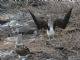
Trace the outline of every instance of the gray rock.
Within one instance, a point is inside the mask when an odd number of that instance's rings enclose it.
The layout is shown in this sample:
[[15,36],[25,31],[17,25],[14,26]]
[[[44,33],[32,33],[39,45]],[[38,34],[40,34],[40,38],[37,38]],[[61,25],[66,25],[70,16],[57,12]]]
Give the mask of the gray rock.
[[13,52],[13,50],[9,51],[0,51],[0,56],[1,60],[16,60],[17,57],[15,56],[17,56],[16,53]]
[[77,56],[70,56],[69,55],[68,60],[80,60],[80,55],[75,55]]

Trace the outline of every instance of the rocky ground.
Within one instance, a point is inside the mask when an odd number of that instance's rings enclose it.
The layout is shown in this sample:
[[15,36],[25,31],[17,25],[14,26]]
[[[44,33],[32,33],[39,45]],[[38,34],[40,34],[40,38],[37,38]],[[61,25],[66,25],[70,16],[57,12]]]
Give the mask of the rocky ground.
[[[30,60],[80,60],[80,19],[79,21],[80,17],[79,19],[80,15],[79,16],[80,12],[80,7],[79,7],[80,5],[78,4],[74,4],[67,2],[46,2],[44,5],[32,7],[33,6],[23,6],[21,7],[16,5],[16,6],[14,4],[14,7],[16,7],[17,8],[13,8],[10,7],[3,10],[1,10],[0,15],[0,19],[3,20],[20,20],[22,25],[22,22],[24,22],[32,27],[36,27],[33,20],[32,19],[32,18],[29,13],[27,9],[30,9],[35,15],[38,19],[40,19],[47,20],[47,16],[45,15],[49,14],[51,15],[53,20],[56,18],[64,18],[65,14],[67,13],[72,6],[74,6],[70,20],[66,28],[67,29],[64,29],[56,28],[56,33],[54,37],[51,41],[49,41],[47,36],[46,33],[42,33],[42,32],[38,35],[40,36],[34,37],[34,35],[32,34],[28,34],[23,36],[23,40],[24,44],[28,47],[33,54],[32,54],[27,58]],[[18,59],[16,54],[10,53],[10,52],[14,50],[15,46],[16,36],[15,37],[11,36],[13,37],[5,37],[6,34],[2,35],[1,35],[0,48],[0,54],[1,60],[16,60]],[[3,33],[0,33],[0,35],[1,34]]]

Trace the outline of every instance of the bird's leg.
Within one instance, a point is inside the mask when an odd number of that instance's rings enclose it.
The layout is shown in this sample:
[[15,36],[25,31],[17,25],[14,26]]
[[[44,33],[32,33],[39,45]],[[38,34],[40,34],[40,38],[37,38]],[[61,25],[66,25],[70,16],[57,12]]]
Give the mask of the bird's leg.
[[38,36],[38,30],[35,30],[33,33],[33,38],[32,36],[31,42],[35,41],[37,36]]
[[49,39],[50,40],[51,40],[50,36]]
[[48,36],[49,41],[52,39],[50,38],[52,37]]
[[9,30],[9,34],[8,37],[11,37],[12,35],[12,33],[10,25],[8,25]]
[[39,36],[40,30],[38,30],[38,29],[34,31],[34,34],[35,38]]
[[35,30],[34,32],[34,36],[37,37],[38,35],[38,30]]

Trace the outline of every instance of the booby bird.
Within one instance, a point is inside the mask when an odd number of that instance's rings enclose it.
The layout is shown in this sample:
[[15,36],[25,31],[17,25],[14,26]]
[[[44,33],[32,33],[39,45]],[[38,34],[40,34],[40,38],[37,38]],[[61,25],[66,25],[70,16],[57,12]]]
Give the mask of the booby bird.
[[15,50],[19,58],[19,60],[27,60],[27,58],[30,53],[30,52],[29,48],[22,43],[22,34],[18,34],[18,38],[16,42]]
[[49,17],[48,22],[47,22],[43,20],[37,20],[37,19],[31,11],[29,10],[30,13],[36,25],[38,30],[44,29],[47,30],[47,34],[49,38],[50,41],[51,39],[54,35],[55,33],[53,27],[53,20],[52,22],[50,16],[47,17]]
[[50,16],[49,17],[48,21],[48,25],[47,34],[50,41],[54,36],[55,32],[53,28],[53,23]]
[[71,8],[67,14],[65,16],[63,20],[61,19],[56,19],[53,23],[53,28],[55,29],[56,26],[61,28],[64,29],[65,29],[69,21],[71,14],[73,8]]
[[42,20],[38,20],[32,12],[28,9],[36,25],[38,30],[45,29],[49,28],[48,27],[48,25],[46,21]]

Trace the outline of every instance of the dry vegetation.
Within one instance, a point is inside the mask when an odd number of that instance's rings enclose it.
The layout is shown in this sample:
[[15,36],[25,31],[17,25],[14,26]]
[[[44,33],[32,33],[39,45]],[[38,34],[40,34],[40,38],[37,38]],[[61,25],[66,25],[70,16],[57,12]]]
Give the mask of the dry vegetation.
[[[70,20],[66,28],[67,29],[64,29],[56,28],[56,33],[54,37],[51,41],[48,41],[48,39],[46,33],[42,33],[37,37],[33,37],[33,35],[27,35],[23,36],[23,41],[26,46],[28,46],[28,47],[33,54],[29,57],[29,60],[49,60],[47,59],[52,60],[73,60],[73,59],[74,58],[74,57],[72,58],[70,57],[73,56],[75,56],[75,58],[74,60],[76,60],[79,58],[80,59],[78,56],[77,59],[76,57],[77,56],[79,55],[80,57],[80,19],[79,21],[80,17],[80,5],[75,4],[75,5],[72,4],[68,2],[46,2],[45,4],[47,5],[44,5],[36,7],[28,6],[20,7],[16,6],[18,7],[14,9],[11,8],[10,10],[10,8],[2,14],[0,12],[0,19],[4,19],[2,20],[8,19],[14,17],[15,19],[15,16],[17,20],[18,17],[18,19],[23,18],[25,17],[28,22],[28,20],[32,20],[32,19],[29,15],[28,17],[29,13],[27,12],[27,8],[28,8],[38,17],[42,17],[43,15],[45,21],[47,19],[46,15],[49,14],[51,15],[53,20],[56,18],[64,18],[64,16],[68,11],[70,8],[70,7],[74,6]],[[0,41],[0,48],[2,52],[2,49],[14,49],[15,43],[15,39],[12,38],[8,40],[6,39]],[[17,17],[16,14],[21,13],[19,12],[23,12],[25,15],[21,17],[21,15],[19,18],[18,14]],[[60,48],[61,47],[65,48],[62,50],[56,48]],[[35,23],[33,22],[32,22],[33,24]],[[2,16],[3,14],[4,16]]]

